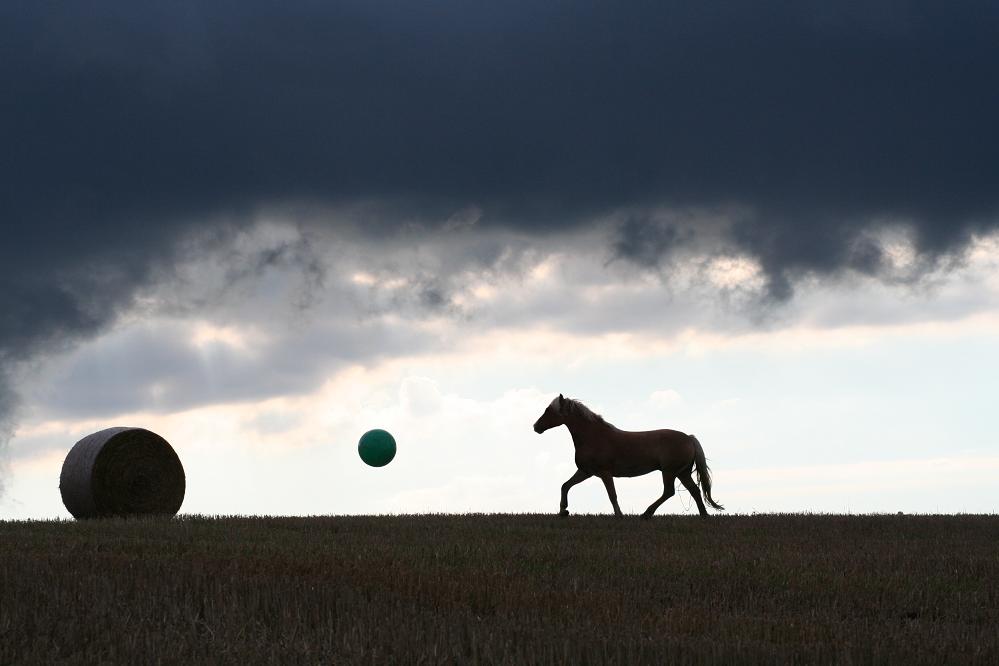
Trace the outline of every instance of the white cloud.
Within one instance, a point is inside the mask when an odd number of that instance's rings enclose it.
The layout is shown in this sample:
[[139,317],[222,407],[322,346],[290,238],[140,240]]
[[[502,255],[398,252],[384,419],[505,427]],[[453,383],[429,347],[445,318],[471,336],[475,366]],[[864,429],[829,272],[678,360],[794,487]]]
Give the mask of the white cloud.
[[666,389],[653,392],[649,397],[649,401],[653,406],[661,408],[668,408],[682,403],[683,399],[679,392],[673,389]]
[[436,382],[428,377],[408,377],[403,380],[400,389],[400,401],[403,408],[411,418],[432,418],[439,412],[442,404],[442,398]]

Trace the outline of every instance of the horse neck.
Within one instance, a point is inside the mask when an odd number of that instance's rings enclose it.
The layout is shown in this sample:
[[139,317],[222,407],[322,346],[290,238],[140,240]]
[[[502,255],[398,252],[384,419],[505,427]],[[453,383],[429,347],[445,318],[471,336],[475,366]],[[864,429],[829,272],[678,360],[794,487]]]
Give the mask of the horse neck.
[[598,439],[600,434],[604,433],[609,427],[608,425],[586,419],[575,417],[571,417],[566,420],[566,425],[572,437],[575,448],[585,447]]

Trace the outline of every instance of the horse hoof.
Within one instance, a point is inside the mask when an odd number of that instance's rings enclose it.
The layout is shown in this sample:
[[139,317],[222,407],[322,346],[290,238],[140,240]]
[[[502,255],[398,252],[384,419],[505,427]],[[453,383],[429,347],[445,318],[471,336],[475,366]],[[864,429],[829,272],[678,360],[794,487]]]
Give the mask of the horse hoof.
[[556,515],[561,518],[565,518],[569,516],[569,514],[568,510],[562,510]]
[[639,517],[643,520],[649,520],[652,518],[652,514],[647,513],[644,513]]

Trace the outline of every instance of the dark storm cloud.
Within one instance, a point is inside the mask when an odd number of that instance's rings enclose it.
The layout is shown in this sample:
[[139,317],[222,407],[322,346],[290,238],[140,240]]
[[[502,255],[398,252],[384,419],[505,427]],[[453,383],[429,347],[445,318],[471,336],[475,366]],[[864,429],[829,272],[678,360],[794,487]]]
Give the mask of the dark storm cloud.
[[613,246],[615,258],[626,258],[641,266],[654,267],[658,265],[661,259],[673,249],[678,247],[690,240],[691,232],[673,221],[652,216],[644,216],[630,215],[619,224]]
[[[796,272],[833,272],[845,266],[876,273],[881,261],[877,244],[861,242],[872,220],[893,219],[912,225],[921,250],[931,254],[957,248],[973,233],[996,225],[999,166],[999,48],[999,5],[987,2],[743,3],[325,2],[251,2],[5,3],[0,9],[0,220],[0,359],[7,363],[100,331],[143,287],[169,271],[181,239],[209,224],[240,225],[269,205],[309,211],[367,202],[357,220],[374,234],[390,234],[400,224],[436,222],[476,229],[498,224],[538,233],[556,231],[620,209],[730,206],[741,211],[725,240],[761,259],[775,296],[787,295]],[[625,223],[613,252],[647,266],[683,238],[638,216]],[[441,305],[431,288],[425,296],[430,307]]]

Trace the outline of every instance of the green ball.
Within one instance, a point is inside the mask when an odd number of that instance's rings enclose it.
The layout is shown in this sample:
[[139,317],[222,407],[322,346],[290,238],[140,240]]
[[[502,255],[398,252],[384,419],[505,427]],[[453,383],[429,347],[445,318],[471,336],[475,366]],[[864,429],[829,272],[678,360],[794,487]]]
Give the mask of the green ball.
[[358,450],[361,459],[367,464],[374,467],[382,467],[392,461],[396,453],[396,443],[392,435],[383,429],[375,429],[367,432],[359,439]]

